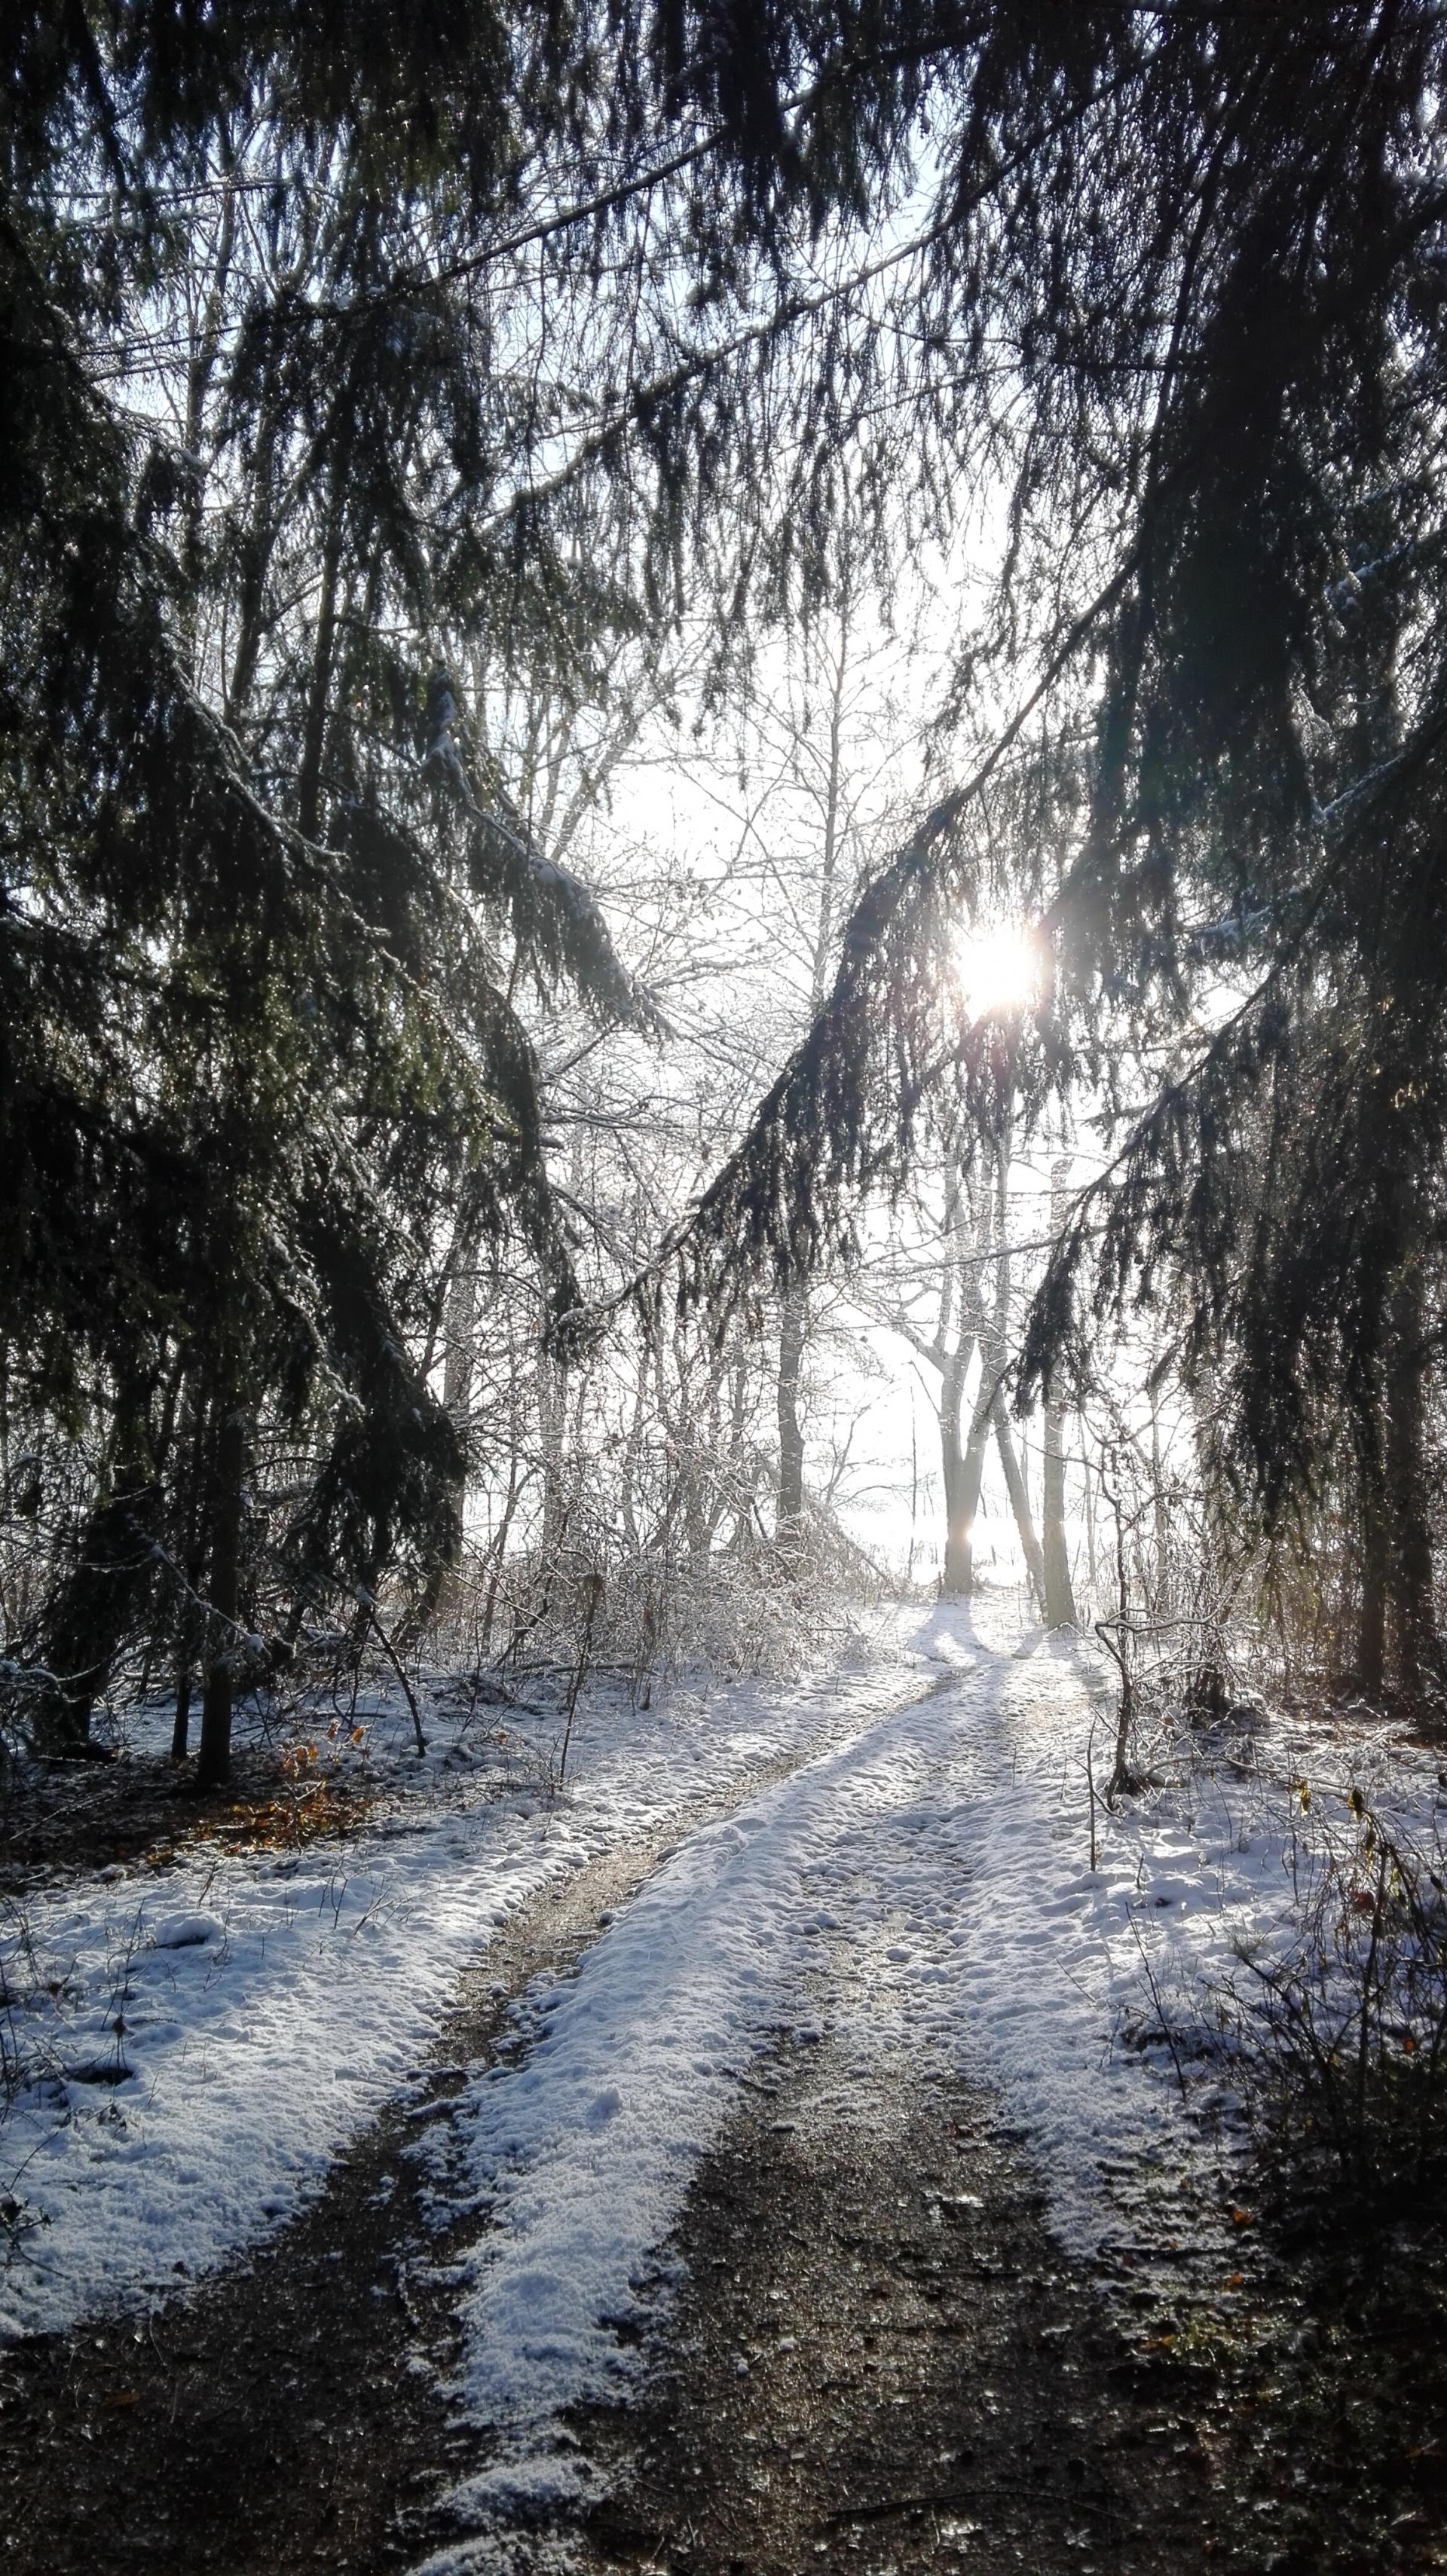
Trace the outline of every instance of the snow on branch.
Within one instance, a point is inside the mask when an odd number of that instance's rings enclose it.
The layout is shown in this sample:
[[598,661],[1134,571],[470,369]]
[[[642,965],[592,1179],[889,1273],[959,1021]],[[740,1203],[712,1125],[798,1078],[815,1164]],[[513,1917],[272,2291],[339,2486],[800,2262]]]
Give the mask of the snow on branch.
[[479,799],[453,736],[460,715],[448,672],[440,665],[432,671],[428,686],[423,771],[461,809],[473,827],[469,860],[475,891],[485,900],[505,903],[520,953],[537,976],[549,984],[564,980],[607,1019],[652,1035],[662,1035],[664,1025],[654,1003],[617,953],[597,899],[583,880],[539,850],[524,819],[497,798],[488,806]]

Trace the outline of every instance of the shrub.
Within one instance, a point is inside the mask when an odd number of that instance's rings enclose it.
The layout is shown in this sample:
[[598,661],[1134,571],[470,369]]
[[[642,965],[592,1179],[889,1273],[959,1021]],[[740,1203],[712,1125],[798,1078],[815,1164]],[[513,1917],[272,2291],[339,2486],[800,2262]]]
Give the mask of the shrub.
[[1243,1975],[1223,1995],[1251,2117],[1285,2191],[1326,2186],[1385,2212],[1402,2197],[1417,2201],[1447,2175],[1447,1863],[1439,1821],[1420,1844],[1386,1826],[1353,1791],[1346,1830],[1322,1824],[1297,1856],[1297,1902],[1291,1939],[1271,1956],[1242,1951]]

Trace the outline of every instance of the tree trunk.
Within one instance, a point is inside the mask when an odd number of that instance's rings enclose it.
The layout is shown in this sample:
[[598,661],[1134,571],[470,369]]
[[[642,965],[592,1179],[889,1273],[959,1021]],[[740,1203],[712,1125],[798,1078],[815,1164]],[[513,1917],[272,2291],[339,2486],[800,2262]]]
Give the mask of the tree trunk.
[[1389,1364],[1386,1481],[1391,1528],[1391,1599],[1393,1660],[1398,1687],[1410,1697],[1418,1693],[1436,1651],[1432,1554],[1427,1505],[1423,1418],[1425,1347],[1420,1269],[1413,1261],[1403,1271],[1393,1296]]
[[729,1506],[733,1514],[733,1526],[728,1544],[735,1554],[746,1554],[752,1543],[754,1475],[747,1434],[748,1380],[746,1357],[740,1356],[733,1362],[730,1374],[729,1432]]
[[202,1516],[207,1427],[204,1403],[194,1402],[187,1434],[188,1460],[182,1514],[182,1569],[186,1590],[178,1610],[173,1731],[171,1758],[178,1763],[187,1759],[195,1657],[200,1640],[198,1600],[204,1575]]
[[961,1480],[961,1509],[963,1532],[961,1560],[962,1590],[970,1593],[975,1589],[973,1565],[973,1535],[979,1512],[985,1459],[988,1450],[993,1408],[977,1405],[966,1447]]
[[1055,1628],[1078,1626],[1078,1619],[1071,1581],[1065,1522],[1065,1469],[1062,1408],[1049,1396],[1044,1407],[1044,1455],[1042,1485],[1042,1557],[1046,1625]]
[[161,1500],[152,1443],[151,1388],[134,1385],[118,1390],[113,1429],[99,1491],[78,1537],[74,1559],[46,1613],[41,1659],[48,1675],[32,1724],[38,1750],[64,1758],[83,1758],[90,1753],[90,1716],[154,1576],[153,1541]]
[[1019,1467],[1005,1422],[999,1389],[1005,1363],[1008,1330],[1010,1266],[1006,1234],[1009,1141],[1001,1141],[988,1148],[979,1192],[977,1252],[994,1254],[995,1284],[993,1307],[987,1308],[975,1261],[968,1257],[961,1260],[958,1283],[962,1310],[969,1317],[980,1354],[981,1369],[961,1473],[959,1499],[961,1537],[957,1557],[961,1592],[974,1590],[973,1532],[979,1509],[985,1458],[992,1429],[996,1431],[1003,1461],[1010,1452],[1006,1474],[1018,1520],[1030,1527]]
[[[847,587],[840,614],[839,647],[831,683],[829,741],[823,800],[820,878],[811,973],[810,1008],[817,1014],[827,986],[833,934],[834,890],[841,842],[842,724],[847,676],[850,665],[850,613]],[[807,1331],[807,1294],[801,1282],[785,1292],[781,1318],[777,1411],[780,1468],[776,1523],[776,1541],[799,1529],[803,1514],[804,1435],[799,1412],[799,1393]]]
[[1151,1433],[1152,1496],[1155,1567],[1153,1611],[1157,1619],[1165,1619],[1170,1613],[1170,1543],[1169,1514],[1164,1482],[1160,1444],[1158,1406],[1153,1396],[1150,1411]]
[[537,1396],[543,1473],[543,1512],[542,1545],[545,1556],[551,1558],[561,1545],[568,1518],[564,1473],[564,1448],[566,1409],[566,1382],[562,1364],[546,1354],[538,1362]]
[[647,1390],[650,1356],[647,1340],[640,1335],[630,1425],[621,1468],[619,1503],[620,1518],[625,1544],[636,1555],[642,1546],[638,1513],[639,1479],[643,1456],[647,1409]]
[[[952,1486],[950,1461],[945,1457],[947,1536],[944,1592],[964,1597],[974,1592],[973,1535],[979,1512],[984,1466],[994,1415],[984,1355],[982,1351],[982,1377],[956,1479]],[[967,1343],[962,1374],[968,1369],[971,1347]]]
[[982,1443],[974,1458],[973,1496],[969,1476],[974,1429],[973,1422],[969,1442],[962,1442],[961,1423],[964,1385],[975,1345],[973,1336],[962,1337],[959,1349],[943,1363],[940,1422],[946,1529],[942,1590],[948,1597],[967,1596],[973,1587],[972,1530],[978,1500]]
[[197,1781],[202,1788],[220,1785],[229,1778],[235,1678],[247,1441],[245,1415],[234,1398],[218,1415],[215,1442],[208,1579],[209,1621]]
[[345,512],[347,461],[344,447],[333,462],[313,659],[306,704],[297,792],[297,820],[303,836],[314,841],[319,838],[322,818],[322,778],[338,627],[338,604]]
[[799,1409],[799,1395],[807,1324],[805,1291],[797,1286],[787,1291],[782,1302],[777,1390],[777,1417],[780,1464],[775,1537],[780,1542],[798,1534],[803,1514],[804,1439]]
[[911,1404],[911,1478],[910,1501],[910,1533],[906,1577],[907,1589],[913,1589],[918,1501],[918,1456],[917,1419],[912,1399]]
[[1046,1605],[1046,1582],[1044,1560],[1030,1514],[1027,1489],[1001,1401],[997,1394],[993,1409],[994,1426],[998,1450],[1030,1581],[1043,1613]]
[[95,1701],[102,1694],[151,1571],[151,1534],[160,1495],[154,1485],[114,1494],[91,1511],[79,1536],[75,1562],[63,1582],[47,1622],[42,1660],[50,1677],[37,1708],[33,1730],[38,1750],[60,1758],[83,1758],[91,1752],[90,1723]]
[[1377,1476],[1369,1471],[1363,1477],[1362,1519],[1363,1571],[1357,1670],[1360,1690],[1368,1701],[1380,1700],[1385,1683],[1386,1608],[1389,1585],[1389,1535],[1388,1520]]
[[183,1651],[177,1658],[171,1760],[178,1764],[186,1760],[189,1748],[189,1730],[193,1680],[190,1656]]
[[447,1287],[444,1312],[443,1404],[460,1441],[461,1463],[449,1487],[447,1510],[448,1529],[444,1552],[429,1580],[422,1599],[407,1624],[408,1642],[413,1642],[435,1622],[447,1620],[457,1612],[464,1537],[469,1463],[467,1448],[472,1385],[476,1284],[469,1246],[462,1267],[455,1269]]
[[[1079,1625],[1071,1581],[1065,1522],[1065,1465],[1063,1441],[1063,1410],[1052,1387],[1046,1390],[1044,1412],[1042,1492],[1042,1542],[1045,1620],[1050,1628],[1073,1627]],[[1057,1240],[1064,1228],[1069,1165],[1063,1157],[1051,1166],[1051,1233]]]
[[499,1523],[489,1542],[490,1570],[479,1635],[479,1654],[489,1652],[495,1619],[497,1599],[506,1557],[507,1546],[522,1484],[520,1457],[515,1447],[510,1458],[508,1486]]

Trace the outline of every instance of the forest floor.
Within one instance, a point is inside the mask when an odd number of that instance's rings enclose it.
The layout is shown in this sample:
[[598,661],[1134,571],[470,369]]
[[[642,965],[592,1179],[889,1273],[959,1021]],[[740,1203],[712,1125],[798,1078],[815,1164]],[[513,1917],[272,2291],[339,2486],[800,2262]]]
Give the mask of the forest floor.
[[[214,1825],[269,1806],[265,1768],[225,1813],[160,1837],[167,1907],[204,1889],[229,1935],[126,1950],[132,2069],[114,2086],[70,2084],[12,2184],[11,2332],[0,2353],[3,2560],[16,2570],[447,2571],[904,2571],[1369,2571],[1447,2566],[1447,2259],[1433,2229],[1286,2238],[1256,2215],[1252,2159],[1213,2083],[1177,2085],[1167,2042],[1131,2010],[1200,1967],[1243,1885],[1218,1854],[1283,1866],[1264,1769],[1208,1830],[1201,1787],[1160,1797],[1083,1873],[1078,1799],[1051,1712],[1089,1721],[1092,1677],[1066,1654],[951,1615],[919,1622],[909,1651],[801,1691],[721,1701],[651,1811],[629,1741],[578,1775],[595,1847],[545,1803],[505,1824],[506,1797],[436,1763],[404,1809],[379,1775],[341,1832],[361,1911],[270,1916],[275,1957],[249,1944],[248,1913],[296,1861]],[[40,1969],[120,1882],[56,1871],[53,1822],[45,1864],[11,1850],[11,1896]],[[389,1917],[367,1875],[404,1820],[463,1902],[455,1951],[414,1849]],[[399,2073],[357,1999],[383,1975],[426,1988],[392,2000],[407,2062]],[[72,1975],[70,2064],[111,1978]],[[260,2112],[241,2145],[222,2136],[244,2066]],[[326,2115],[312,2138],[287,2070],[300,2054]],[[268,2099],[297,2184],[288,2199],[266,2154]],[[512,1869],[510,1903],[481,1933],[477,1897]],[[198,2124],[184,2078],[199,2054],[213,2123]],[[349,2045],[371,2088],[349,2095],[330,2058]],[[145,1962],[167,1977],[168,2019],[146,2013]],[[150,2101],[107,2125],[95,2093],[124,2104],[149,2076]],[[87,2194],[122,2240],[100,2260]],[[1112,1904],[1149,1939],[1110,1942]],[[1188,1815],[1198,1875],[1183,1900]]]

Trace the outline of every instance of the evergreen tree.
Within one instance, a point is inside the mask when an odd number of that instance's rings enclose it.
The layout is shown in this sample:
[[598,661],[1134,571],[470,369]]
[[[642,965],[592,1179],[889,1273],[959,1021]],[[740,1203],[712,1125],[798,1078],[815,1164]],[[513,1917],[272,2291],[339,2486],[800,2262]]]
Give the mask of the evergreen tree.
[[[1187,1368],[1212,1364],[1221,1399],[1219,1462],[1272,1526],[1311,1488],[1344,1430],[1358,1458],[1371,1670],[1386,1591],[1402,1677],[1417,1673],[1431,1637],[1419,1427],[1423,1379],[1436,1347],[1447,1133],[1441,848],[1444,297],[1443,26],[1434,8],[1407,2],[1287,11],[977,8],[749,13],[747,90],[706,70],[696,93],[727,122],[790,281],[798,207],[894,228],[868,345],[837,327],[805,406],[815,491],[862,382],[893,367],[895,412],[910,406],[925,498],[974,470],[1004,473],[1011,500],[995,603],[960,670],[960,704],[1031,656],[1036,676],[966,782],[943,798],[855,911],[832,996],[703,1209],[701,1266],[727,1294],[741,1258],[784,1278],[848,1242],[853,1193],[900,1171],[920,1101],[956,1048],[918,974],[940,916],[975,900],[983,820],[1024,745],[1093,716],[1082,807],[1060,808],[1038,846],[1071,845],[1060,882],[1024,860],[1059,972],[1034,1036],[1041,1079],[1083,1067],[1115,1094],[1125,1119],[1119,1158],[1070,1223],[1034,1316],[1026,1375],[1044,1379],[1091,1314],[1171,1294]],[[1189,1042],[1200,991],[1230,983],[1236,1006],[1208,1038]]]
[[[572,1299],[570,1264],[543,1168],[533,1054],[515,1005],[520,977],[570,989],[603,1015],[648,1018],[585,887],[535,848],[496,776],[473,763],[443,648],[505,614],[514,648],[580,673],[581,644],[628,603],[604,598],[573,541],[478,539],[483,442],[517,402],[480,356],[476,305],[416,281],[417,248],[497,217],[517,162],[501,26],[471,10],[417,24],[394,61],[389,22],[327,32],[301,11],[202,23],[132,10],[8,22],[0,261],[6,483],[0,513],[5,619],[0,956],[0,1308],[6,1471],[55,1567],[11,1644],[10,1689],[40,1742],[84,1750],[91,1705],[129,1640],[175,1640],[182,1743],[194,1661],[205,1669],[201,1772],[225,1776],[233,1687],[339,1595],[370,1600],[385,1572],[420,1580],[453,1541],[457,1435],[421,1371],[445,1220],[479,1243],[522,1242],[560,1313]],[[296,1466],[278,1503],[258,1485],[268,1459]],[[550,78],[538,92],[556,133],[567,105]],[[539,70],[516,55],[509,71],[524,92]]]
[[[1447,1126],[1442,905],[1444,34],[1433,0],[1331,0],[1289,11],[877,0],[845,9],[753,0],[512,16],[470,0],[336,16],[283,0],[205,15],[103,0],[84,11],[11,10],[0,33],[0,424],[11,469],[0,503],[5,601],[1,1347],[12,1507],[74,1534],[30,1676],[53,1733],[76,1735],[117,1640],[140,1624],[209,1617],[217,1743],[261,1501],[248,1471],[263,1414],[305,1449],[307,1495],[277,1544],[294,1592],[436,1554],[456,1455],[419,1379],[439,1212],[465,1204],[479,1241],[516,1229],[566,1300],[566,1264],[543,1174],[517,976],[578,983],[604,1011],[638,1008],[582,890],[539,859],[468,748],[458,675],[480,630],[579,685],[600,624],[674,614],[688,575],[713,581],[737,620],[828,586],[831,528],[874,500],[877,551],[952,527],[986,494],[1004,493],[997,573],[960,656],[955,712],[980,726],[1008,683],[1018,709],[855,907],[832,992],[692,1227],[698,1271],[727,1300],[765,1269],[782,1291],[850,1238],[854,1195],[903,1171],[922,1104],[957,1066],[981,1126],[1083,1068],[1136,1111],[1143,1070],[1172,1063],[1045,1282],[1027,1367],[1046,1376],[1088,1311],[1170,1289],[1187,1363],[1215,1373],[1224,1467],[1277,1523],[1345,1428],[1357,1466],[1366,1664],[1380,1627],[1408,1676],[1431,1649],[1419,1420],[1436,1337]],[[930,965],[999,856],[1004,822],[1044,911],[1056,986],[1008,1065],[950,1025]],[[1192,1054],[1195,997],[1226,971],[1239,1004]]]

